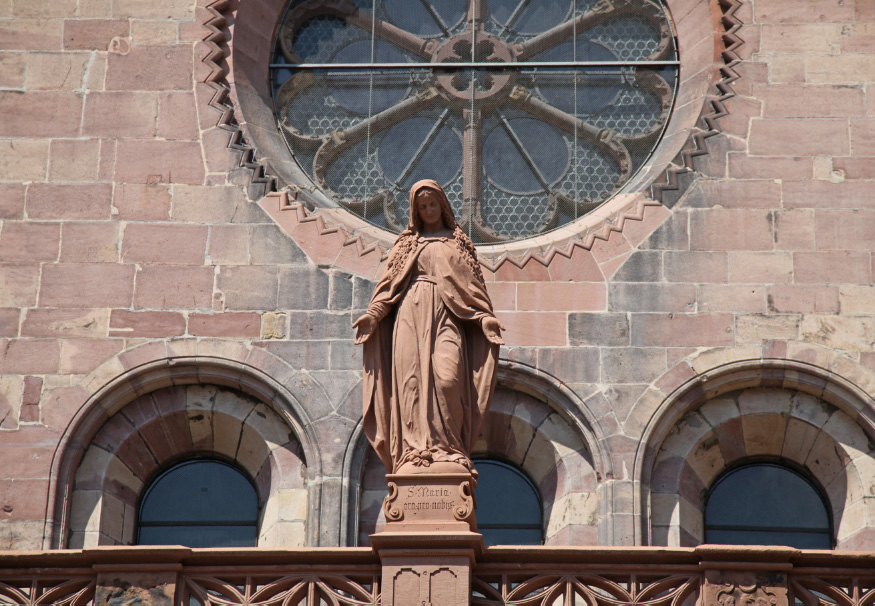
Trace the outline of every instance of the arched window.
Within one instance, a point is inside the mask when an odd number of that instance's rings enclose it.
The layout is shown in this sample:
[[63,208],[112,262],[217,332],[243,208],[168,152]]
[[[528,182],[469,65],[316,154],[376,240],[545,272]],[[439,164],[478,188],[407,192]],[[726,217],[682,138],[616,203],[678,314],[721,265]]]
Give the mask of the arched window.
[[705,543],[752,545],[785,545],[797,548],[816,549],[831,549],[833,545],[829,509],[819,489],[804,476],[784,466],[771,463],[756,463],[733,469],[718,479],[708,494],[705,511]]
[[540,545],[543,541],[541,506],[540,498],[536,488],[529,478],[512,466],[496,460],[488,459],[481,459],[473,461],[479,474],[475,495],[477,506],[475,512],[478,529],[482,533],[485,545]]
[[138,515],[138,545],[182,545],[190,547],[238,547],[255,546],[257,539],[258,504],[255,489],[247,477],[233,466],[220,461],[199,459],[180,463],[159,475],[144,493]]

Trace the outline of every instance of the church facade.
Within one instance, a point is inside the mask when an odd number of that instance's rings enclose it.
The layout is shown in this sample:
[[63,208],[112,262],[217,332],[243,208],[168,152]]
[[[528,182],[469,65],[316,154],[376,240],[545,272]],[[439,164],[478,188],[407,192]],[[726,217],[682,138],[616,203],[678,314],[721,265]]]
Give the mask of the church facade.
[[[492,604],[504,563],[531,558],[553,571],[628,563],[694,579],[665,603],[724,603],[730,593],[697,582],[710,557],[758,563],[745,571],[811,569],[778,589],[808,605],[820,568],[865,568],[875,541],[875,90],[875,5],[865,0],[696,0],[568,2],[444,2],[233,0],[0,0],[0,550],[0,595],[10,570],[94,567],[150,562],[156,575],[178,566],[233,566],[227,555],[142,548],[150,528],[184,523],[162,518],[158,480],[191,462],[212,461],[234,470],[254,492],[254,518],[214,520],[213,527],[251,528],[253,553],[291,548],[290,561],[255,555],[248,564],[342,565],[349,580],[378,569],[369,537],[384,528],[385,469],[369,447],[362,428],[362,355],[351,324],[363,312],[407,216],[406,190],[415,178],[439,179],[477,248],[484,280],[504,332],[496,391],[473,457],[519,479],[536,504],[528,521],[495,524],[543,550],[524,556],[506,546],[487,549],[478,600]],[[789,532],[833,553],[700,547],[745,542],[749,532],[782,546]],[[735,513],[750,501],[770,503],[754,523]],[[185,590],[205,603],[209,591],[191,580]],[[806,498],[814,509],[796,512]]]

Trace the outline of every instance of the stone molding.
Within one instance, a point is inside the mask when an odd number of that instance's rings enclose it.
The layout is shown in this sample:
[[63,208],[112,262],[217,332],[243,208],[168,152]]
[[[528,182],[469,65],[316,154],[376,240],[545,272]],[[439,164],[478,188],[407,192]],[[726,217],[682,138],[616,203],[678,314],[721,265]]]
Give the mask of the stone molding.
[[[221,113],[217,125],[232,132],[229,148],[241,151],[240,165],[252,169],[254,182],[266,186],[267,193],[261,204],[276,221],[279,208],[296,211],[292,227],[315,216],[321,218],[314,234],[304,238],[283,226],[287,232],[316,263],[329,263],[366,277],[372,277],[394,240],[394,235],[373,227],[344,210],[324,208],[312,201],[313,194],[299,184],[307,180],[292,160],[275,128],[273,113],[265,99],[270,97],[265,69],[271,51],[270,46],[286,0],[262,0],[237,3],[217,0],[205,3],[206,51],[202,60],[210,71],[204,82],[215,92],[208,104]],[[627,226],[643,219],[646,207],[660,209],[663,220],[670,214],[662,204],[664,191],[680,189],[678,175],[692,172],[693,158],[706,153],[705,139],[719,133],[717,120],[727,114],[724,102],[734,95],[731,84],[739,77],[733,67],[740,61],[736,51],[743,42],[738,34],[741,24],[736,14],[741,4],[739,0],[719,0],[720,20],[713,16],[710,3],[698,3],[694,6],[675,0],[666,3],[673,16],[683,61],[676,105],[662,142],[649,162],[622,191],[627,192],[649,188],[653,199],[640,194],[620,193],[594,212],[559,230],[514,244],[479,247],[482,264],[492,273],[508,263],[520,269],[531,262],[548,268],[557,255],[569,259],[576,247],[589,250],[610,238],[613,233],[623,234]],[[638,242],[651,233],[662,221],[652,223]],[[624,256],[609,267],[611,275],[624,260]],[[259,28],[249,24],[257,12]],[[279,187],[277,175],[282,175],[282,192],[274,191]],[[719,37],[713,32],[722,25],[724,32]],[[719,94],[709,93],[714,84]],[[264,22],[266,14],[274,22]],[[713,60],[719,56],[723,65]]]

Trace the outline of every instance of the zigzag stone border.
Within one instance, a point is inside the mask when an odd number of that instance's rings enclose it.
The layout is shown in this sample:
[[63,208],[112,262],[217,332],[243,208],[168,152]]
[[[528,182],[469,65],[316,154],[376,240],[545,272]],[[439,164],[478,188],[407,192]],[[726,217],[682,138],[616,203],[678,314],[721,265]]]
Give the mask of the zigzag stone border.
[[[225,14],[237,4],[228,0],[215,0],[203,6],[209,16],[203,24],[208,33],[203,40],[209,50],[202,62],[211,69],[204,82],[215,91],[208,105],[220,113],[216,126],[230,132],[228,148],[240,153],[239,166],[251,170],[251,183],[257,185],[265,194],[258,204],[290,233],[299,225],[311,225],[321,242],[309,245],[298,242],[317,264],[334,265],[371,278],[386,258],[395,236],[371,226],[348,213],[334,209],[310,209],[308,205],[297,201],[298,188],[291,186],[278,191],[278,180],[257,157],[257,150],[246,141],[230,99],[231,86],[226,69],[220,64],[228,58],[228,20]],[[708,153],[706,140],[720,132],[718,120],[728,114],[725,101],[735,96],[732,85],[740,76],[734,69],[742,61],[736,51],[744,42],[737,34],[743,24],[736,15],[742,0],[717,0],[723,12],[722,21],[725,31],[721,36],[725,47],[721,55],[724,65],[719,68],[720,78],[715,84],[718,94],[710,95],[701,114],[682,149],[647,189],[650,196],[619,194],[596,211],[574,223],[540,236],[507,245],[478,247],[481,263],[489,272],[495,272],[508,263],[520,270],[531,261],[546,267],[558,256],[570,259],[576,247],[589,250],[619,233],[632,221],[642,221],[648,208],[664,209],[665,193],[671,191],[682,193],[686,186],[678,176],[694,172],[694,158]],[[336,240],[331,251],[317,251],[329,244],[327,237]],[[278,213],[283,213],[285,220],[279,220]]]

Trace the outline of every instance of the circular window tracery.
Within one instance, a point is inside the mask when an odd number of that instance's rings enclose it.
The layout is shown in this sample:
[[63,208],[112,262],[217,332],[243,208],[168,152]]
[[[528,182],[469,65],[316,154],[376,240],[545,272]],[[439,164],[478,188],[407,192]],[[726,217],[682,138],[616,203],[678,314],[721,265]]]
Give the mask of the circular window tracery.
[[447,189],[459,222],[477,244],[524,239],[567,224],[591,211],[619,190],[649,158],[667,122],[677,80],[677,54],[667,17],[660,3],[644,0],[335,0],[292,1],[280,26],[271,71],[275,107],[281,132],[300,167],[327,198],[379,227],[398,233],[406,226],[409,211],[406,191],[419,178],[435,178]]

